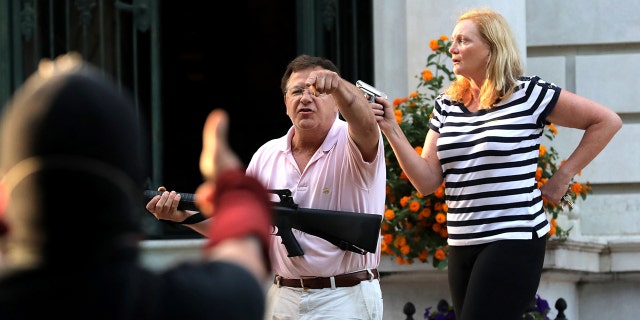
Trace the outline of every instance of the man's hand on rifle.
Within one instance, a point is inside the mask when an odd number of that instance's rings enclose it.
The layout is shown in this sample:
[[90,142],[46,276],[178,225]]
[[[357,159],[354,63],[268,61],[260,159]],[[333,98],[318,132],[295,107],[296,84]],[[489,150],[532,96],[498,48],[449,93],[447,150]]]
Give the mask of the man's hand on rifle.
[[196,211],[180,210],[177,209],[182,196],[174,191],[167,191],[164,186],[160,186],[158,189],[162,194],[154,197],[146,204],[145,208],[158,219],[179,223],[185,220],[192,215],[197,213]]

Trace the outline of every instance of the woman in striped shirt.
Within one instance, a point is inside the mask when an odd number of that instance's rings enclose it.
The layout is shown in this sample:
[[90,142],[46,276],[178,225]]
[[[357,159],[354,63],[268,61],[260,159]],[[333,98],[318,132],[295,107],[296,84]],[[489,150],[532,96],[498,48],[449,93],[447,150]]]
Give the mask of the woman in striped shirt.
[[[448,209],[447,222],[449,253],[448,275],[453,305],[458,320],[518,320],[535,296],[540,280],[550,226],[543,208],[543,198],[559,205],[572,178],[598,155],[622,126],[621,118],[610,109],[534,76],[523,76],[523,63],[514,37],[505,19],[496,11],[473,9],[460,16],[453,32],[450,50],[456,80],[437,98],[421,156],[416,153],[396,121],[392,104],[383,99],[377,99],[373,109],[380,127],[392,147],[401,167],[417,190],[423,194],[430,194],[444,181]],[[541,139],[545,125],[550,124],[584,130],[583,138],[570,156],[547,183],[538,189],[535,177]]]

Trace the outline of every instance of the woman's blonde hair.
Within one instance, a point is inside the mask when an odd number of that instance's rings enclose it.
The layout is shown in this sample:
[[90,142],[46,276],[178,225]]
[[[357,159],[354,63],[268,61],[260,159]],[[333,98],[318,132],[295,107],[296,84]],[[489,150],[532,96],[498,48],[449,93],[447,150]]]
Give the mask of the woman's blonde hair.
[[[490,54],[486,72],[486,79],[481,87],[479,100],[481,109],[488,109],[500,101],[512,94],[518,78],[522,75],[523,71],[522,59],[514,36],[509,25],[502,15],[494,11],[486,9],[472,9],[459,16],[458,21],[469,20],[476,24],[478,30],[484,42],[489,46]],[[454,100],[467,104],[471,102],[470,88],[470,80],[462,76],[457,76],[457,79],[444,91]],[[468,101],[464,101],[466,96]]]

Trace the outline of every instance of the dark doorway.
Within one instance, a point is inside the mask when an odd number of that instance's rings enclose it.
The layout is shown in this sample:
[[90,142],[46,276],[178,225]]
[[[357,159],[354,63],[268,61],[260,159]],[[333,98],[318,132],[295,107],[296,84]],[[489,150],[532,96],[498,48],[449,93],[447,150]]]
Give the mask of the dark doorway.
[[[290,125],[279,88],[281,75],[289,60],[296,55],[295,38],[295,0],[277,1],[249,1],[248,10],[240,10],[231,17],[221,17],[225,12],[208,10],[209,4],[205,1],[165,1],[161,7],[162,17],[163,94],[164,160],[164,180],[162,184],[171,189],[192,193],[201,181],[198,165],[201,142],[201,131],[207,114],[215,108],[223,108],[230,113],[230,143],[246,165],[257,148],[269,139],[283,135]],[[230,24],[221,21],[236,21]]]

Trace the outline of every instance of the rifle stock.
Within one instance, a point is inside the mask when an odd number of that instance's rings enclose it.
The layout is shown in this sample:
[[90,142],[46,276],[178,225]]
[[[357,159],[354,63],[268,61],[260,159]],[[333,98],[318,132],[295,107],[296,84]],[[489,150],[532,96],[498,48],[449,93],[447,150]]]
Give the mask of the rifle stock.
[[[281,202],[272,202],[275,213],[274,224],[277,229],[275,234],[281,237],[282,243],[286,248],[289,257],[302,256],[304,252],[290,229],[295,229],[321,238],[335,245],[343,250],[347,250],[361,254],[368,252],[374,253],[377,249],[382,218],[380,214],[356,213],[352,212],[302,208],[295,204],[291,195],[291,191],[287,189],[268,190],[279,196]],[[198,210],[195,204],[195,194],[181,193],[181,200],[177,209],[184,210]],[[145,190],[144,195],[148,203],[156,194],[161,196],[162,192],[151,190]]]

